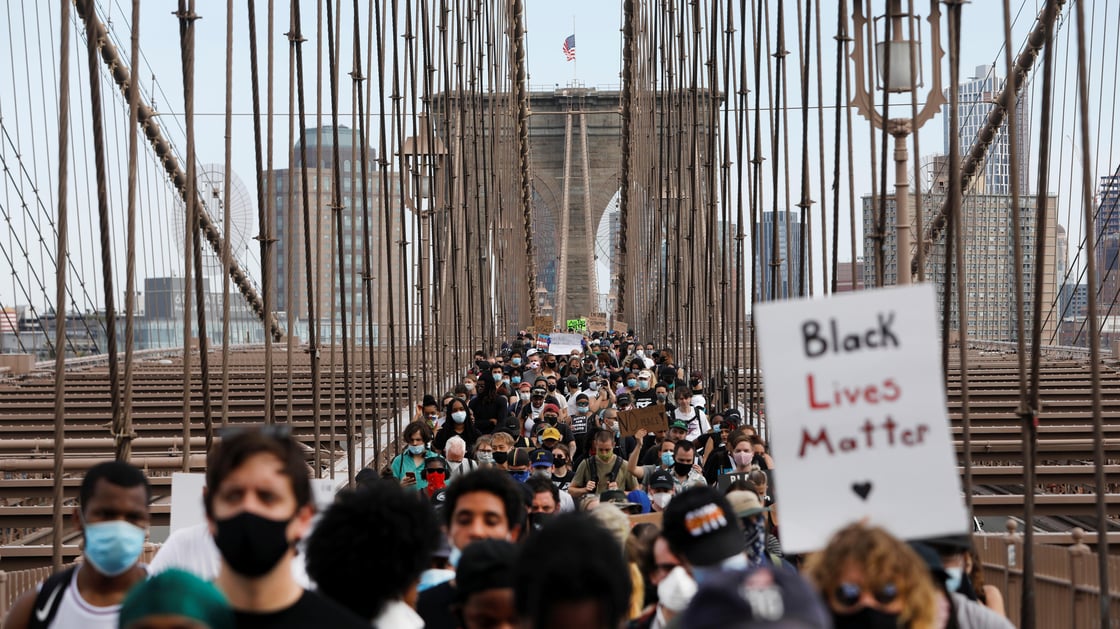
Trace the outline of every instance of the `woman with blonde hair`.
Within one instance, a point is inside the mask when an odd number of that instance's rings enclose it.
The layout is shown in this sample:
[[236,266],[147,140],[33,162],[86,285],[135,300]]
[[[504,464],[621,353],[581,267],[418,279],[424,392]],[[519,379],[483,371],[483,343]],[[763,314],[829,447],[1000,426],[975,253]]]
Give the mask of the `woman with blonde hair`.
[[825,549],[808,557],[805,566],[805,575],[818,589],[827,603],[837,629],[860,628],[890,628],[929,629],[935,626],[938,598],[927,565],[910,546],[892,536],[882,528],[856,523],[843,528],[834,535]]

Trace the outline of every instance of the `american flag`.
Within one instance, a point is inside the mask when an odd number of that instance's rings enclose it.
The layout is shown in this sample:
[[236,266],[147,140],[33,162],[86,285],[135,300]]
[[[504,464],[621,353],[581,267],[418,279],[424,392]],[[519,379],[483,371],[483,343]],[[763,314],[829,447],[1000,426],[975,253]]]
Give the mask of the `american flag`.
[[575,37],[574,34],[567,37],[564,41],[562,49],[567,61],[574,61],[576,56],[576,50]]

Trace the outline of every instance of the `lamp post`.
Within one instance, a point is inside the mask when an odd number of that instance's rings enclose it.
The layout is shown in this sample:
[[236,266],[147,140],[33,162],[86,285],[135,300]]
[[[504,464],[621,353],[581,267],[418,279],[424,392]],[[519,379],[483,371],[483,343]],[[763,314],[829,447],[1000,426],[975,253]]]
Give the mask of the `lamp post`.
[[431,240],[433,231],[431,221],[441,200],[439,193],[439,176],[443,171],[447,156],[447,148],[433,132],[426,113],[420,113],[417,118],[417,135],[406,138],[401,146],[400,153],[405,171],[402,175],[402,197],[407,208],[420,218],[420,235],[421,247],[417,277],[417,288],[420,295],[421,340],[422,344],[421,368],[425,379],[430,371],[427,362],[430,356],[427,350],[430,328],[429,314],[435,314],[435,325],[438,325],[439,304],[433,310],[430,301],[432,288]]
[[[940,17],[939,0],[930,0],[929,22],[931,45],[931,86],[924,104],[914,117],[884,119],[875,107],[872,92],[877,88],[893,93],[909,93],[924,86],[921,58],[921,29],[918,17],[912,13],[914,0],[908,0],[905,12],[902,0],[888,0],[886,14],[875,18],[870,26],[864,15],[864,0],[855,0],[853,14],[854,47],[851,57],[854,62],[856,88],[852,103],[875,127],[886,131],[894,137],[896,225],[896,285],[911,284],[910,250],[911,246],[907,137],[935,115],[946,102],[941,86],[941,59],[945,55],[940,43]],[[877,67],[877,78],[874,87],[869,87],[864,67]],[[884,37],[879,37],[880,26]],[[868,45],[869,36],[873,45]]]

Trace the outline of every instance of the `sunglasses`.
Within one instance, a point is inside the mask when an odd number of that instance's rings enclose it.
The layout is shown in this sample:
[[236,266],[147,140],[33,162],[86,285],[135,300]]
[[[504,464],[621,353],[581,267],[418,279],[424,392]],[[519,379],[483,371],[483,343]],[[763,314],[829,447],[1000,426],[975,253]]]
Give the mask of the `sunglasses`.
[[[862,586],[851,583],[841,583],[836,588],[834,595],[836,600],[841,606],[850,607],[857,605],[862,596],[864,589]],[[874,599],[881,605],[888,605],[897,599],[899,595],[898,588],[892,583],[886,583],[877,591],[873,592]]]

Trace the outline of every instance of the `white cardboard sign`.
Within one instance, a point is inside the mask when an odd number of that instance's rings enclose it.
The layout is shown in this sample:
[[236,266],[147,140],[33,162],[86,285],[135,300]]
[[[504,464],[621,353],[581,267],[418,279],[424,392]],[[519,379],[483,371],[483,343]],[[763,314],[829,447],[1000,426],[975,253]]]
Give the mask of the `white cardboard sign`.
[[756,316],[772,455],[783,478],[775,500],[781,512],[782,546],[791,554],[823,549],[833,532],[864,517],[904,540],[968,532],[968,524],[949,427],[939,355],[935,293],[930,284],[852,293],[824,299],[773,302],[756,306]]
[[[170,525],[170,532],[204,522],[206,518],[203,502],[203,490],[205,486],[205,475],[201,473],[187,473],[177,472],[172,474],[172,487]],[[311,478],[312,496],[318,511],[322,511],[330,506],[337,491],[346,485],[346,479]]]

